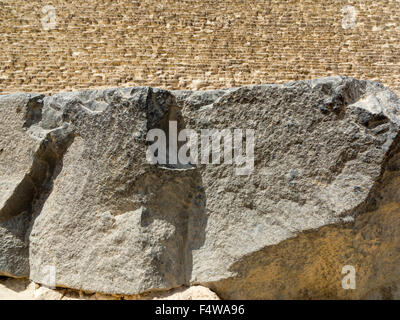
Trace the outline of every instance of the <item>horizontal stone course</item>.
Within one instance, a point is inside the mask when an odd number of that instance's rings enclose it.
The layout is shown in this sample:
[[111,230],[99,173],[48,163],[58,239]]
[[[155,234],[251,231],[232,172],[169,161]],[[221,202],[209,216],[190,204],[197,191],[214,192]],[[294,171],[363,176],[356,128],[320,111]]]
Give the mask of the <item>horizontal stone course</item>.
[[[333,75],[346,75],[364,79],[378,80],[398,92],[400,88],[399,77],[400,16],[398,12],[399,2],[394,0],[363,1],[341,0],[294,0],[282,1],[250,0],[246,1],[184,0],[180,1],[154,0],[139,1],[133,0],[72,2],[63,0],[43,1],[2,1],[0,8],[0,93],[8,93],[17,91],[50,93],[74,89],[145,85],[173,89],[215,89],[249,84],[278,83],[294,80],[316,78]],[[48,30],[43,29],[42,20],[49,13],[42,13],[42,7],[52,4],[56,11],[56,28]],[[344,29],[342,24],[349,15],[341,10],[348,5],[355,7],[357,15],[352,28]]]

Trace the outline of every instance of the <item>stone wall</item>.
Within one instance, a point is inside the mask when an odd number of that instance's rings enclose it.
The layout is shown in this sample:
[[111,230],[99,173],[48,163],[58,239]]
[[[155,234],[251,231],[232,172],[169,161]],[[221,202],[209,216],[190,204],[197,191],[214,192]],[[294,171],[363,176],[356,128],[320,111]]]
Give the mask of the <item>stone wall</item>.
[[115,0],[68,1],[64,0],[0,0],[0,94],[18,91],[53,92],[85,88],[146,85],[172,89],[209,89],[261,83],[280,83],[290,80],[307,79],[339,74],[380,81],[399,93],[400,89],[400,2],[396,0],[270,0],[230,0],[226,1],[210,0]]

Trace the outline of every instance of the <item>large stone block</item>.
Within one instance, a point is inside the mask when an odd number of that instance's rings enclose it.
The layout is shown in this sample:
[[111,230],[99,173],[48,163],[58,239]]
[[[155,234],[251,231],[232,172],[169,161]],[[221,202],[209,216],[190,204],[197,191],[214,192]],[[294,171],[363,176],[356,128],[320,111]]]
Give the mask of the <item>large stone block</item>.
[[[400,103],[393,93],[380,84],[343,77],[332,77],[316,80],[292,82],[282,85],[260,85],[213,91],[168,91],[143,87],[84,91],[58,94],[40,98],[40,111],[28,121],[9,128],[6,132],[19,132],[21,126],[26,128],[19,139],[33,139],[38,146],[33,157],[20,160],[24,170],[34,172],[33,192],[21,191],[23,210],[9,210],[1,216],[6,224],[23,211],[32,216],[29,228],[22,233],[29,242],[29,277],[36,282],[46,283],[48,266],[55,267],[57,286],[111,294],[133,294],[191,284],[201,284],[212,288],[223,298],[397,298],[400,235],[399,230],[399,149]],[[254,130],[254,169],[239,176],[235,164],[196,164],[192,166],[151,164],[146,160],[147,136],[150,129],[161,129],[167,132],[171,121],[176,121],[178,130],[189,128],[199,132],[203,129]],[[357,271],[357,290],[344,290],[341,286],[343,265],[353,265]],[[3,266],[19,264],[5,255],[0,260],[0,271],[19,276]],[[12,165],[11,154],[7,151],[3,166]],[[0,233],[0,248],[9,242],[7,236]],[[1,183],[18,171],[4,173]],[[15,96],[6,96],[7,101],[14,104]],[[20,147],[22,154],[28,147],[22,143]],[[2,140],[12,145],[9,135]],[[4,111],[7,117],[14,117],[11,111]],[[17,197],[6,195],[4,202]]]

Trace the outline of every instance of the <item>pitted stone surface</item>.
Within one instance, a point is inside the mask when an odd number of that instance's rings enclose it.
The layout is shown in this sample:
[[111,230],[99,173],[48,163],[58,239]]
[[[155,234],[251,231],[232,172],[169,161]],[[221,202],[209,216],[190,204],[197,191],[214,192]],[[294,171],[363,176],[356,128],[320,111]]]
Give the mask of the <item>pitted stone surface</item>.
[[[0,218],[10,225],[12,217],[27,213],[29,228],[16,227],[30,256],[21,254],[21,262],[7,258],[0,259],[0,272],[15,276],[27,276],[35,282],[46,284],[46,266],[55,266],[57,286],[108,294],[132,295],[159,289],[168,289],[191,284],[210,286],[221,298],[367,298],[389,290],[394,298],[399,275],[394,269],[400,260],[397,250],[400,238],[396,229],[399,198],[399,148],[400,104],[398,98],[381,84],[344,77],[332,77],[315,80],[293,82],[282,85],[258,85],[211,91],[169,91],[144,87],[81,91],[41,97],[36,112],[29,112],[5,132],[22,136],[18,145],[22,153],[28,147],[24,141],[34,141],[39,151],[21,162],[21,172],[32,172],[34,191],[21,191],[25,210],[2,210]],[[167,129],[171,120],[178,122],[178,129],[253,129],[255,134],[254,169],[247,175],[237,175],[235,164],[210,165],[198,164],[192,168],[165,167],[149,164],[146,160],[146,135],[151,128]],[[359,283],[363,285],[359,291],[351,293],[340,291],[340,266],[352,263],[362,267]],[[20,104],[20,96],[1,96],[8,105]],[[11,162],[11,152],[4,150],[3,172]],[[0,248],[8,246],[10,236],[2,232],[0,239]],[[14,109],[3,107],[0,111],[9,119]],[[10,143],[10,137],[5,134],[0,143]],[[372,276],[381,272],[387,275],[386,279]],[[314,277],[308,276],[310,268],[314,268]]]

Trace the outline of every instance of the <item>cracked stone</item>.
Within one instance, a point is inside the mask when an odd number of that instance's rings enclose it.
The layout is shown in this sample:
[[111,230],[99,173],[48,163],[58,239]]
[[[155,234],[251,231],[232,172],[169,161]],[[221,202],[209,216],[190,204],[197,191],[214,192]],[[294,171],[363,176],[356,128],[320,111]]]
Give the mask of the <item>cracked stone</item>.
[[[207,286],[223,298],[249,299],[280,298],[370,298],[385,292],[385,297],[399,297],[400,275],[397,266],[400,262],[399,246],[400,180],[400,104],[398,98],[381,84],[344,77],[331,77],[317,80],[292,82],[281,85],[259,85],[212,91],[169,91],[144,87],[80,91],[46,96],[26,94],[0,96],[0,222],[0,273],[17,277],[28,277],[39,284],[44,282],[46,266],[55,266],[57,286],[105,294],[129,295],[196,284]],[[177,121],[178,128],[253,129],[255,133],[254,171],[244,176],[235,175],[235,166],[219,165],[198,165],[191,171],[148,164],[146,160],[146,135],[149,129],[159,128],[167,131],[170,120]],[[353,264],[358,272],[357,291],[345,291],[340,286],[342,265]]]

